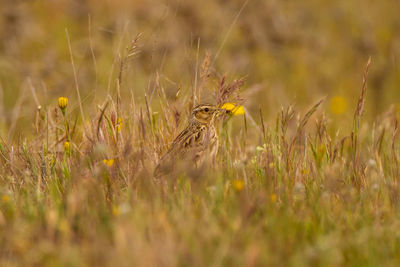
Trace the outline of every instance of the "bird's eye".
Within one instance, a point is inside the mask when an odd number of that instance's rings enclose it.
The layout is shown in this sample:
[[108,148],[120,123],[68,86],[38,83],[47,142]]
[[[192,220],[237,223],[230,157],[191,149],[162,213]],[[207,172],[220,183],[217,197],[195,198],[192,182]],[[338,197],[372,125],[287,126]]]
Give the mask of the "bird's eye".
[[209,111],[209,108],[206,108],[204,109],[206,113],[207,112]]

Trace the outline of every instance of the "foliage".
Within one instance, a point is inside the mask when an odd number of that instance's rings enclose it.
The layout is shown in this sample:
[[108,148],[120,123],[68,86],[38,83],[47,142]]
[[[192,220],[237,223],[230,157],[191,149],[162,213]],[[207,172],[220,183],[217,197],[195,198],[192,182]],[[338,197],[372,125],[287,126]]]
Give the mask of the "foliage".
[[[398,96],[399,76],[395,62],[399,56],[398,1],[306,1],[172,1],[60,1],[5,1],[0,7],[0,222],[0,266],[93,266],[177,266],[280,266],[377,266],[398,266],[400,245],[398,111],[392,105]],[[219,122],[219,152],[215,164],[195,166],[189,162],[181,162],[181,172],[160,182],[153,178],[153,169],[173,139],[185,125],[192,107],[201,101],[241,108],[229,119]]]

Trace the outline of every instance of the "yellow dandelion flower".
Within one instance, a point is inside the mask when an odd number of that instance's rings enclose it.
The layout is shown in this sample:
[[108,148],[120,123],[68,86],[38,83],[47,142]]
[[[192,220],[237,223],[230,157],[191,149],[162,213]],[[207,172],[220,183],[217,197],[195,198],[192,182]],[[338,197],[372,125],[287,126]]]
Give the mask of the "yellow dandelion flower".
[[70,142],[66,141],[65,143],[64,141],[64,148],[65,152],[69,152],[70,150]]
[[68,98],[66,97],[59,97],[58,100],[58,105],[60,109],[65,109],[67,107],[68,103]]
[[10,200],[10,199],[9,195],[3,195],[1,198],[1,202],[5,204],[6,202],[7,204]]
[[65,111],[68,104],[68,98],[66,97],[59,97],[58,100],[58,105],[64,115],[65,115]]
[[274,203],[277,201],[277,197],[276,194],[271,194],[270,196],[270,200],[273,204]]
[[257,152],[261,152],[266,150],[266,144],[263,144],[263,146],[257,146],[256,149]]
[[111,167],[112,167],[114,163],[114,159],[104,159],[103,162],[106,166]]
[[228,103],[223,104],[221,107],[223,109],[230,111],[231,114],[234,115],[241,115],[245,114],[244,108],[243,106],[228,102]]
[[119,206],[113,205],[112,208],[112,214],[115,216],[119,216],[121,214],[121,210],[120,210]]
[[236,179],[232,181],[232,185],[235,191],[239,192],[243,190],[244,186],[244,184],[243,180],[239,179]]
[[347,101],[344,97],[338,96],[334,96],[330,101],[330,111],[334,114],[340,115],[346,112],[347,108]]
[[271,169],[275,167],[275,163],[274,162],[270,162],[268,166],[270,167],[268,168],[272,168]]

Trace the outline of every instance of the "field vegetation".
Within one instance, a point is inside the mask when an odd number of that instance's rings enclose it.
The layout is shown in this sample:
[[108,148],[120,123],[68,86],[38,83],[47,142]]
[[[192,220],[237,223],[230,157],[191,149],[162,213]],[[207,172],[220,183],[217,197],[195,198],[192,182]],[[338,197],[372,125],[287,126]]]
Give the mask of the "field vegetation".
[[[282,1],[240,0],[225,1],[97,0],[22,1],[2,0],[0,6],[0,266],[400,266],[400,153],[399,139],[400,37],[399,2],[395,0]],[[153,178],[153,170],[175,137],[185,126],[193,106],[203,102],[216,104],[233,103],[243,105],[243,111],[218,121],[219,150],[215,164],[195,166],[190,162],[179,162],[181,172],[163,177],[163,183]]]

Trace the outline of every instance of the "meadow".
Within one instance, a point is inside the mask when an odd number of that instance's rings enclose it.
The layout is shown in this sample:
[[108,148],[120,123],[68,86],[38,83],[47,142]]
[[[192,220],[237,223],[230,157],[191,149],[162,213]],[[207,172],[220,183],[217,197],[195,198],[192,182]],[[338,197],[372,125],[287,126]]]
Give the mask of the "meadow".
[[[0,6],[0,266],[398,266],[400,262],[400,155],[399,138],[400,38],[399,1],[341,0],[328,3],[321,0],[299,1],[251,0],[214,1],[144,0],[94,0],[24,1],[2,0]],[[219,148],[215,164],[195,166],[189,162],[181,162],[181,172],[164,176],[165,184],[154,179],[153,170],[175,137],[185,127],[193,105],[206,102],[218,105],[233,103],[242,105],[245,113],[226,117],[218,122]]]

